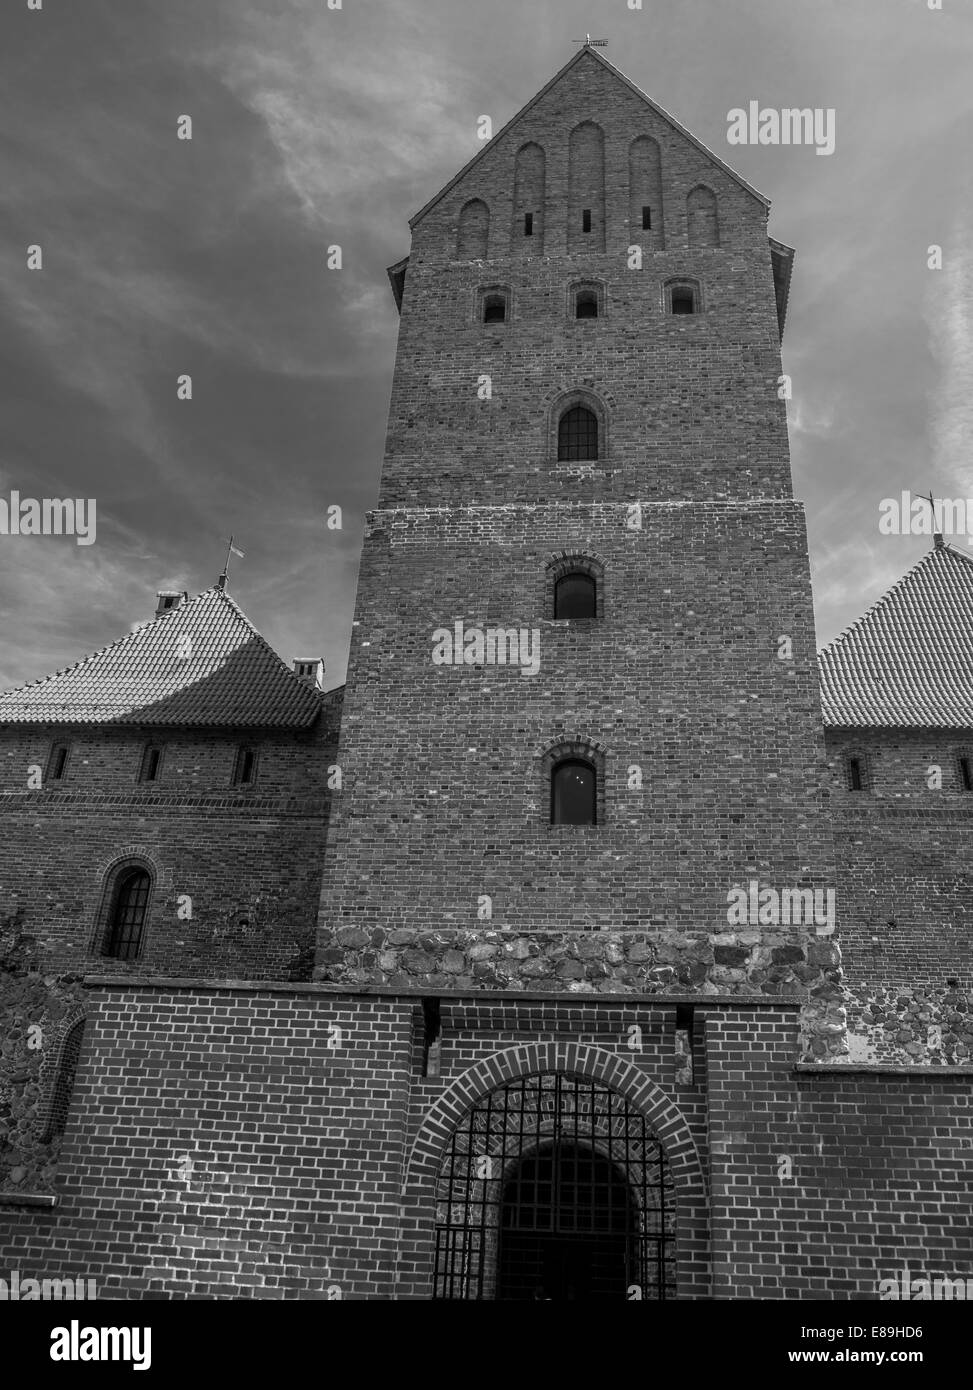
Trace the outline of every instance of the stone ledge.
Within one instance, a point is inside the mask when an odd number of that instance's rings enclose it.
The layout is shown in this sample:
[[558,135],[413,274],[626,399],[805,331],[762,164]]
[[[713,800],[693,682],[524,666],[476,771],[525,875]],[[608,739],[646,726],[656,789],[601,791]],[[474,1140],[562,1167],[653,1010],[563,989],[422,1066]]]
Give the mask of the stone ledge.
[[958,1076],[973,1076],[973,1066],[937,1065],[933,1063],[926,1065],[906,1065],[852,1062],[846,1063],[797,1063],[794,1068],[795,1072],[813,1074],[817,1073],[833,1075],[838,1074],[909,1075],[923,1077]]
[[0,1207],[53,1208],[59,1204],[59,1196],[51,1194],[19,1193],[11,1192],[0,1192]]
[[702,1009],[720,1007],[799,1010],[805,1001],[798,995],[725,994],[702,995],[687,993],[592,993],[519,990],[480,990],[418,987],[398,988],[376,985],[286,982],[267,980],[237,980],[206,977],[170,977],[154,976],[84,976],[83,984],[90,988],[201,990],[248,993],[270,993],[357,997],[366,996],[409,999],[432,998],[468,999],[479,1004],[495,999],[565,1003],[622,1003],[630,1006],[635,999],[661,1007],[689,1004]]

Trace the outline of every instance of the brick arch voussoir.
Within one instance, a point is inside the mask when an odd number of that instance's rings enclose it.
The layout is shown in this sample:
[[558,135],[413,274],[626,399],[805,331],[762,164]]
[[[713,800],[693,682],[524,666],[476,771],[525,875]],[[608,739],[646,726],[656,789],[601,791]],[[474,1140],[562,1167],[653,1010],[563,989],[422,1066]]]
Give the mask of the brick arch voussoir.
[[633,1064],[599,1047],[561,1041],[522,1045],[484,1059],[467,1070],[440,1096],[423,1120],[409,1156],[404,1187],[406,1201],[422,1202],[422,1195],[434,1189],[449,1138],[469,1110],[488,1093],[516,1079],[543,1072],[566,1073],[601,1082],[624,1097],[643,1116],[664,1147],[676,1187],[686,1197],[704,1197],[705,1185],[699,1154],[684,1116],[670,1096]]

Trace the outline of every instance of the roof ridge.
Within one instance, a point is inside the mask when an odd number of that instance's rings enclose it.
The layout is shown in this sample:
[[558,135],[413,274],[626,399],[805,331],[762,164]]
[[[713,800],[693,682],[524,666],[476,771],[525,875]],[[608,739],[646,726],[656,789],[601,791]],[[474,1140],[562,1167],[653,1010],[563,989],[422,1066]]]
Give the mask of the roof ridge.
[[973,557],[945,542],[937,532],[935,544],[852,623],[816,654],[823,716],[826,728],[973,728]]
[[938,550],[945,547],[934,547],[928,551],[885,591],[861,614],[820,649],[817,654],[819,660],[859,628],[877,611],[884,606],[903,585],[935,556]]
[[593,56],[621,79],[654,110],[673,125],[697,147],[735,180],[769,209],[771,201],[745,179],[725,161],[696,136],[671,113],[652,98],[648,94],[606,57],[595,50],[591,49]]
[[[262,635],[221,582],[135,626],[115,640],[49,674],[0,693],[0,723],[35,722],[117,724],[133,723],[305,727],[318,719],[325,707],[326,693],[299,676]],[[179,638],[186,638],[187,651],[175,650]],[[191,663],[180,670],[181,658],[192,656]]]
[[0,691],[0,696],[6,696],[29,690],[73,672],[103,656],[107,653],[137,638],[149,628],[170,618],[179,613],[185,614],[186,610],[197,603],[206,595],[218,590],[219,585],[213,585],[178,607],[170,609],[133,628],[128,632],[92,652],[65,666],[28,682]]
[[215,589],[249,630],[258,642],[274,659],[289,678],[305,689],[320,697],[327,693],[309,685],[297,675],[259,631],[240,606],[224,587],[217,584]]
[[939,550],[947,550],[956,557],[973,566],[973,557],[969,553],[958,548],[951,543],[943,539],[942,545],[935,547]]

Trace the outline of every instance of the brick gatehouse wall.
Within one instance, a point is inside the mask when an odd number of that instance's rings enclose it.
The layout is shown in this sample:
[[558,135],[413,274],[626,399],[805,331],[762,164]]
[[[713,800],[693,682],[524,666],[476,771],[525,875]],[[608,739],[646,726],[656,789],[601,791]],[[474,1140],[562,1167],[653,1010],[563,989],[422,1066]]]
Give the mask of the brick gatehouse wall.
[[[5,1266],[27,1277],[83,1275],[96,1280],[101,1298],[157,1297],[366,1298],[429,1297],[431,1286],[430,1226],[438,1155],[463,1107],[515,1075],[552,1068],[600,1079],[639,1107],[663,1143],[677,1181],[679,1296],[877,1298],[877,1281],[904,1265],[965,1278],[973,1253],[964,1197],[970,1071],[899,1072],[797,1064],[798,1004],[775,1001],[694,1000],[692,1081],[677,1043],[678,1000],[443,995],[439,1077],[423,1076],[421,1000],[415,995],[334,993],[315,985],[245,985],[105,980],[89,984],[89,1024],[72,1101],[53,1209],[0,1207],[0,1248]],[[639,1051],[630,1046],[632,1023],[641,1030]]]

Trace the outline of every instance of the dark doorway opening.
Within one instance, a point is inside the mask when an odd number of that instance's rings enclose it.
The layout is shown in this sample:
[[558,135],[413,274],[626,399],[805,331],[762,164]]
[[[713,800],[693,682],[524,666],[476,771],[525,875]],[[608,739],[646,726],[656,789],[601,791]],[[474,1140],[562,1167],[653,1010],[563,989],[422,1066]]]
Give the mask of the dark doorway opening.
[[664,1150],[642,1115],[621,1095],[599,1082],[553,1071],[518,1078],[483,1096],[464,1116],[448,1140],[437,1182],[433,1297],[437,1299],[514,1300],[661,1300],[676,1297],[674,1188]]
[[498,1299],[560,1301],[625,1300],[637,1242],[638,1214],[628,1183],[618,1169],[589,1146],[557,1142],[522,1160],[504,1186],[501,1214],[497,1295]]

